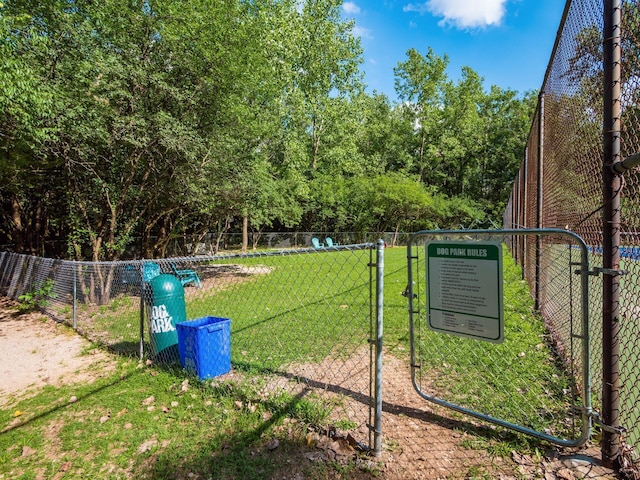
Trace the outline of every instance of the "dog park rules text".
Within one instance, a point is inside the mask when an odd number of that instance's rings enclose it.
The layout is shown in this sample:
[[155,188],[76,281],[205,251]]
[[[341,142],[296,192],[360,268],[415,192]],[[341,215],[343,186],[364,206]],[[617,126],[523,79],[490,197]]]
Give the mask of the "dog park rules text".
[[426,243],[427,308],[427,322],[430,329],[441,332],[497,343],[502,343],[504,339],[502,272],[502,249],[499,243],[460,242],[433,241]]

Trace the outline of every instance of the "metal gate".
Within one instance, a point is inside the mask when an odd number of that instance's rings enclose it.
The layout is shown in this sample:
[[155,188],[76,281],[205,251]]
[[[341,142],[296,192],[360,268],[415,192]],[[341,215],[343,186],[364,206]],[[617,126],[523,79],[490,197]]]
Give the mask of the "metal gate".
[[[412,380],[415,389],[426,400],[485,421],[564,446],[580,446],[589,439],[591,425],[588,293],[590,277],[589,256],[594,254],[577,234],[559,229],[528,230],[422,231],[412,236],[407,247],[408,283],[406,292],[409,302]],[[537,284],[528,285],[518,264],[539,272]]]

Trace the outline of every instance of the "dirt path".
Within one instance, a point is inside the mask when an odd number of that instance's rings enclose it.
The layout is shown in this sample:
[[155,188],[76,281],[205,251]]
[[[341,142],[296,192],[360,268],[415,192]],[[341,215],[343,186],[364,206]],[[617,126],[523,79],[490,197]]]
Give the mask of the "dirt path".
[[83,381],[91,382],[115,365],[108,354],[98,349],[93,348],[90,342],[80,336],[71,329],[58,323],[39,313],[18,314],[17,305],[3,297],[0,298],[0,407],[17,398],[32,394],[45,385],[58,385]]

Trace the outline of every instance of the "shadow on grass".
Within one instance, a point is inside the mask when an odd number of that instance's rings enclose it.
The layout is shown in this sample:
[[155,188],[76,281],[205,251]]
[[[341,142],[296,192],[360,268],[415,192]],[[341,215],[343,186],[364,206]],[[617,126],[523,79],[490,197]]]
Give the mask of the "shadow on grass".
[[[128,358],[135,358],[139,359],[141,352],[141,347],[140,342],[130,341],[123,341],[108,345],[103,345],[107,350],[114,354]],[[142,347],[144,353],[146,348],[150,348],[146,345]]]
[[[136,478],[144,473],[148,478],[161,479],[188,478],[221,478],[254,480],[272,478],[280,478],[284,468],[288,476],[304,467],[300,457],[311,449],[304,443],[304,434],[300,433],[297,441],[295,438],[279,439],[277,443],[273,440],[278,436],[272,429],[293,412],[310,390],[305,389],[285,404],[276,404],[268,400],[264,402],[267,411],[271,412],[271,416],[255,427],[240,432],[226,431],[216,434],[193,449],[189,449],[192,453],[188,458],[178,449],[166,449],[152,458],[146,458],[133,467]],[[239,399],[245,402],[251,400],[240,395]]]
[[0,436],[9,432],[25,427],[38,420],[54,414],[72,404],[77,404],[89,398],[100,394],[106,390],[119,385],[127,381],[136,375],[139,375],[142,371],[138,370],[119,377],[103,385],[98,386],[94,389],[82,395],[76,397],[73,403],[66,401],[53,405],[28,418],[23,419],[19,422],[5,427],[0,431]]
[[[465,431],[479,437],[483,437],[487,440],[493,440],[526,446],[539,445],[541,441],[532,437],[528,437],[493,425],[479,425],[477,420],[460,420],[418,408],[409,407],[404,405],[388,402],[382,399],[383,421],[383,440],[384,438],[384,415],[389,414],[397,416],[403,416],[438,425],[452,430]],[[374,399],[367,394],[349,389],[339,385],[318,381],[313,379],[283,371],[258,367],[248,363],[234,362],[234,368],[251,373],[274,375],[306,385],[308,391],[315,390],[328,391],[335,394],[347,397],[368,407],[374,408]],[[425,406],[433,405],[425,400]]]
[[[303,390],[285,404],[278,403],[272,399],[266,399],[261,403],[272,415],[258,424],[244,429],[240,426],[231,427],[221,432],[217,432],[207,439],[199,438],[197,446],[170,447],[148,457],[140,458],[132,468],[138,476],[145,472],[155,479],[192,478],[264,479],[273,478],[296,478],[294,474],[302,474],[306,478],[305,469],[325,469],[342,468],[335,465],[314,463],[312,459],[315,448],[307,445],[302,429],[297,436],[282,439],[275,428],[287,417],[292,417],[296,408],[314,390],[319,389],[348,397],[353,401],[369,406],[371,401],[368,395],[334,384],[326,383],[280,371],[260,368],[250,364],[234,363],[234,369],[253,375],[273,375],[304,384]],[[458,431],[464,431],[487,442],[504,442],[510,445],[509,449],[521,447],[529,449],[540,442],[506,430],[450,418],[420,409],[383,401],[383,443],[384,439],[384,415],[404,416]],[[373,478],[376,476],[363,471],[354,472],[352,476],[335,478]],[[245,404],[255,399],[243,395],[241,389],[232,393]],[[269,443],[275,438],[280,438],[277,448],[269,449]]]
[[[279,427],[287,417],[295,418],[295,411],[305,407],[306,397],[316,389],[322,389],[349,397],[352,401],[370,405],[370,398],[366,395],[338,385],[321,382],[279,371],[260,369],[250,364],[235,364],[235,369],[248,372],[247,380],[251,382],[251,374],[275,375],[299,382],[303,385],[303,389],[296,395],[287,399],[267,398],[261,402],[269,415],[256,419],[250,424],[232,424],[221,431],[213,427],[211,435],[194,434],[192,439],[189,435],[189,423],[173,425],[177,428],[172,435],[174,439],[170,445],[155,452],[133,455],[131,468],[132,478],[174,479],[179,478],[212,478],[245,479],[292,478],[297,473],[303,474],[309,468],[315,473],[322,472],[317,478],[373,478],[366,471],[357,471],[347,477],[335,477],[333,469],[356,468],[352,464],[348,467],[312,461],[315,449],[307,445],[304,434],[304,421],[296,424],[297,431],[288,435]],[[460,430],[465,430],[492,440],[516,442],[522,439],[507,432],[499,432],[462,421],[453,420],[421,410],[385,402],[383,406],[385,414],[402,415]],[[101,394],[147,371],[142,369],[111,380],[78,396],[74,404],[79,403]],[[61,411],[70,404],[66,402],[60,402],[19,423],[5,428],[0,434],[14,431]],[[255,399],[255,393],[247,393],[242,388],[217,393],[232,396],[246,405]],[[176,365],[166,365],[158,368],[169,370],[176,379],[187,376]],[[268,443],[277,438],[279,442],[276,448]],[[202,384],[203,389],[218,388]]]

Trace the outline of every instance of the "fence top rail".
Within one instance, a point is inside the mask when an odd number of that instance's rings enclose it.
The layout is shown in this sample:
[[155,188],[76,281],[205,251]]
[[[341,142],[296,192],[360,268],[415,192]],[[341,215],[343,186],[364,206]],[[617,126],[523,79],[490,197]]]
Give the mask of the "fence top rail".
[[371,242],[343,245],[334,245],[330,247],[313,248],[315,247],[291,249],[265,250],[255,252],[241,253],[235,253],[212,255],[201,255],[138,259],[111,261],[86,261],[58,260],[63,263],[70,263],[76,266],[99,266],[122,265],[140,265],[152,261],[160,262],[165,261],[170,261],[179,263],[217,261],[221,260],[238,259],[278,256],[283,256],[300,254],[343,251],[353,251],[371,249],[375,249],[375,243]]
[[409,243],[413,244],[415,238],[428,235],[471,235],[494,236],[540,235],[547,235],[545,236],[560,235],[570,237],[578,243],[587,251],[587,245],[581,236],[569,230],[558,228],[526,229],[499,229],[469,230],[425,230],[417,232],[410,237]]

